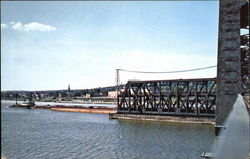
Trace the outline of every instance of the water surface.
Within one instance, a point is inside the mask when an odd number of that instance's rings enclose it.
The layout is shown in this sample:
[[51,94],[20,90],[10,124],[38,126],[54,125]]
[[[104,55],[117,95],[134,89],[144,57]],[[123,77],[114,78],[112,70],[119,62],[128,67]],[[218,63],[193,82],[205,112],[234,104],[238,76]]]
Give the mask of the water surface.
[[2,136],[1,141],[2,153],[6,158],[11,159],[27,158],[34,159],[57,159],[61,158],[76,159],[80,158],[89,159],[150,159],[154,158],[161,159],[199,159],[202,151],[208,151],[213,142],[213,136],[214,128],[208,125],[176,124],[172,124],[160,122],[139,121],[109,120],[108,115],[104,114],[94,114],[63,112],[56,112],[48,110],[17,108],[11,108],[1,107],[2,115],[1,119],[2,125]]

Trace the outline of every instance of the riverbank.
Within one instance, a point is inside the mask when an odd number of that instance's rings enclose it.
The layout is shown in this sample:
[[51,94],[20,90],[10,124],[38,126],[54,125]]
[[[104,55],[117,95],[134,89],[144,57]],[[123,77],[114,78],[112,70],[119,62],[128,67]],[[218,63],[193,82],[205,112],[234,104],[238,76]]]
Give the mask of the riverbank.
[[[116,102],[110,102],[96,101],[71,101],[69,102],[75,104],[101,104],[114,105],[118,103]],[[56,101],[56,103],[69,103],[68,101]]]
[[[52,102],[57,103],[63,103],[80,104],[100,104],[115,105],[117,104],[117,100],[114,98],[107,98],[109,99],[103,98],[85,98],[81,100],[58,100],[54,99],[44,100],[34,100],[34,102],[45,102],[54,103]],[[17,100],[1,100],[4,101],[11,101],[15,102]],[[20,100],[18,101],[20,102],[24,102],[26,101]]]

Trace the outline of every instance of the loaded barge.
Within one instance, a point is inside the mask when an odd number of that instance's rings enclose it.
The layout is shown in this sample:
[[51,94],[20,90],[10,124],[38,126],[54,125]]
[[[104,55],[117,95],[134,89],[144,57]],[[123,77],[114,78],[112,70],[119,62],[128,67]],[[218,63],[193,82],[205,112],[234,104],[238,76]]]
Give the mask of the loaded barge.
[[100,106],[76,106],[54,105],[50,105],[38,106],[34,104],[36,103],[26,103],[22,104],[15,104],[10,107],[19,107],[31,109],[50,109],[52,111],[58,111],[75,112],[90,113],[107,114],[112,113],[116,113],[117,111],[117,109],[115,108]]

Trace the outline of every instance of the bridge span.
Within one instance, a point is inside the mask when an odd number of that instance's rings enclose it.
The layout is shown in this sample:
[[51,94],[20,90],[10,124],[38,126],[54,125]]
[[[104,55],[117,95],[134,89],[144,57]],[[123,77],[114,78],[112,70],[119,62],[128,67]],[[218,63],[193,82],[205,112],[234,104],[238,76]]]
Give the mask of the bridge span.
[[[216,107],[217,80],[217,78],[201,78],[199,79],[187,79],[165,80],[138,81],[129,81],[125,86],[124,90],[120,90],[117,99],[117,106],[118,104],[117,112],[121,114],[145,114],[166,115],[185,116],[208,117],[215,117]],[[243,89],[242,94],[249,106],[249,92]]]
[[119,93],[117,100],[118,108],[118,113],[146,114],[169,115],[199,116],[215,116],[215,112],[216,108],[215,104],[216,102],[216,78],[204,78],[200,79],[191,79],[169,80],[140,81],[130,81],[125,85],[125,89]]

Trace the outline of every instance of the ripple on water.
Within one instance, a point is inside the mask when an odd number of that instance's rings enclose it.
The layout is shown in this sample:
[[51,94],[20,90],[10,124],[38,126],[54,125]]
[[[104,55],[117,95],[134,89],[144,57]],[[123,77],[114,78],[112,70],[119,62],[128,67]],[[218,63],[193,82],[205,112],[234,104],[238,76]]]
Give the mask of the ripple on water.
[[158,122],[128,121],[109,120],[108,115],[98,114],[71,113],[67,112],[54,112],[47,110],[33,110],[9,108],[7,109],[2,109],[2,152],[8,159],[25,158],[40,159],[55,158],[66,158],[71,159],[76,158],[97,159],[146,159],[155,158],[162,159],[166,158],[171,159],[188,159],[199,158],[201,153],[209,149],[213,141],[213,128],[210,126],[174,124],[169,124]]

